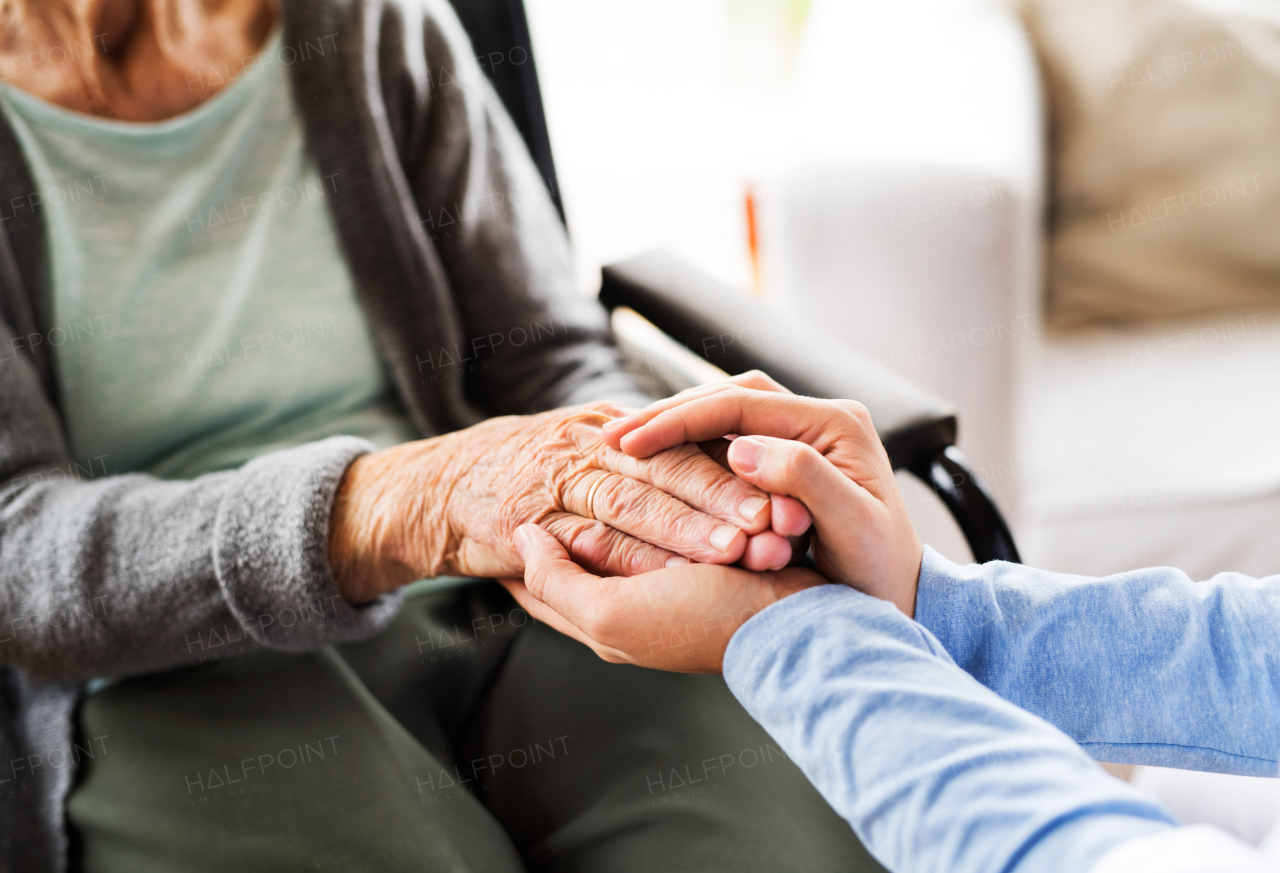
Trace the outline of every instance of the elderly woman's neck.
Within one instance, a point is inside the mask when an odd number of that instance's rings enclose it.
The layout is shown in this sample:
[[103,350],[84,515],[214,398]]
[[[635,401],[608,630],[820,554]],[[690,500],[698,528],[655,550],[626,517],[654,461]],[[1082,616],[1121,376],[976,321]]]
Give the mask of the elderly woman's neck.
[[277,0],[0,0],[0,79],[51,102],[76,111],[120,120],[157,121],[183,113],[212,96],[243,71],[258,53],[278,19]]

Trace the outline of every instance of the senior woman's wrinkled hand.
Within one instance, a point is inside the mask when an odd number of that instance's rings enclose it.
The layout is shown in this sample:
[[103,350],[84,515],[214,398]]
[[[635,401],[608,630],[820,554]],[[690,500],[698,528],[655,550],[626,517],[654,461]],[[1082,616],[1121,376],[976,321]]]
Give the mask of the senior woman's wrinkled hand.
[[721,673],[725,651],[732,636],[751,617],[782,598],[828,581],[814,572],[796,567],[774,572],[753,572],[726,565],[688,564],[630,577],[598,577],[575,564],[559,542],[534,524],[518,528],[515,539],[527,565],[524,580],[502,579],[502,584],[532,617],[589,646],[604,660],[678,672]]
[[632,575],[692,560],[712,564],[729,564],[742,559],[752,538],[751,556],[757,566],[784,566],[791,547],[770,531],[769,495],[737,477],[693,445],[674,446],[647,459],[634,459],[604,443],[602,424],[633,411],[610,403],[596,403],[533,415],[495,418],[458,432],[398,446],[361,457],[348,468],[335,498],[330,525],[330,562],[340,590],[349,602],[364,602],[415,579],[439,575],[518,576],[525,570],[512,538],[520,524],[536,522],[561,541],[576,560],[593,569],[615,575]]

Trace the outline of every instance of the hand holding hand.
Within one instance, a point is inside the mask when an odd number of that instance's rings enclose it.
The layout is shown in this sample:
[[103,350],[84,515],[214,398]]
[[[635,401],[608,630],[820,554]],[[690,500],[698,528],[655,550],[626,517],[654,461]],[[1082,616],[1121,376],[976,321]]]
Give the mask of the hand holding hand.
[[605,439],[634,458],[645,458],[672,446],[737,434],[726,454],[731,468],[743,479],[766,491],[798,499],[812,513],[816,535],[815,552],[822,575],[894,603],[908,616],[914,616],[916,587],[923,550],[912,525],[888,459],[866,407],[853,401],[816,399],[729,383],[706,385],[653,405],[637,414],[605,426]]
[[510,579],[500,581],[534,618],[587,645],[605,660],[679,672],[721,672],[726,647],[734,632],[753,615],[787,595],[827,581],[816,574],[796,567],[762,574],[722,565],[688,564],[629,577],[598,577],[578,567],[558,541],[537,525],[525,525],[516,530],[516,542],[525,563],[525,581]]
[[604,402],[532,415],[494,418],[462,431],[398,446],[358,458],[348,469],[336,496],[330,523],[330,561],[342,592],[350,602],[362,602],[415,579],[442,574],[503,577],[521,574],[524,566],[512,543],[516,527],[532,520],[551,532],[587,567],[611,574],[630,575],[692,560],[727,564],[743,559],[749,566],[784,566],[790,556],[790,544],[770,531],[769,495],[738,478],[694,445],[680,445],[640,461],[605,444],[602,425],[632,411]]

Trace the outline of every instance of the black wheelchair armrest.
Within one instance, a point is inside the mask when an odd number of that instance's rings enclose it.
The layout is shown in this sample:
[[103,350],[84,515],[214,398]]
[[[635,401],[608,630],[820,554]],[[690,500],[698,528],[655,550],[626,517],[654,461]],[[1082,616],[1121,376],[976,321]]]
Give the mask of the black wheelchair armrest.
[[796,393],[817,397],[854,399],[866,405],[896,469],[955,443],[957,418],[951,405],[813,328],[746,295],[723,286],[668,252],[653,251],[604,268],[600,298],[605,307],[628,306],[694,353],[732,374],[759,368]]
[[755,299],[725,287],[668,252],[653,251],[604,268],[600,299],[607,308],[629,307],[696,354],[731,374],[759,368],[796,393],[817,397],[854,399],[867,406],[895,469],[905,468],[931,486],[956,518],[978,562],[992,559],[1019,560],[1012,537],[989,495],[977,481],[954,446],[957,427],[955,410],[950,404],[810,326]]

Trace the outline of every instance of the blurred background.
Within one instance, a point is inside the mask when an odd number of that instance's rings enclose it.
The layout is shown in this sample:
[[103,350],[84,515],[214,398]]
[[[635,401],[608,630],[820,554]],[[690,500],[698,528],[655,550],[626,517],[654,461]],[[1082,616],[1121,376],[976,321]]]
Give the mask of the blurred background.
[[960,163],[998,173],[1036,160],[1035,78],[1014,73],[1027,62],[1020,28],[1005,12],[971,0],[925,0],[909,3],[872,3],[855,0],[656,0],[644,4],[612,0],[528,0],[527,6],[562,191],[584,280],[594,290],[599,267],[649,247],[666,246],[715,276],[746,288],[754,285],[744,206],[745,191],[777,173],[824,161],[919,164]]
[[[961,447],[1007,516],[1027,564],[1097,576],[1150,565],[1174,565],[1200,580],[1225,570],[1260,576],[1280,572],[1280,350],[1280,4],[1272,0],[909,0],[528,0],[527,5],[563,200],[584,290],[595,292],[601,266],[656,247],[670,249],[719,280],[799,316],[958,406]],[[1211,820],[1256,842],[1254,815],[1277,804],[1276,781],[1171,774],[1140,768],[1133,780],[1163,795],[1188,821]],[[966,544],[931,493],[902,476],[922,538],[951,558],[968,560]]]

